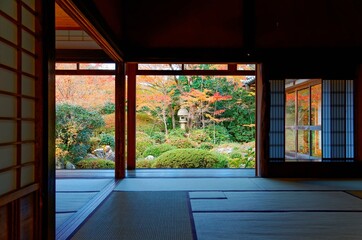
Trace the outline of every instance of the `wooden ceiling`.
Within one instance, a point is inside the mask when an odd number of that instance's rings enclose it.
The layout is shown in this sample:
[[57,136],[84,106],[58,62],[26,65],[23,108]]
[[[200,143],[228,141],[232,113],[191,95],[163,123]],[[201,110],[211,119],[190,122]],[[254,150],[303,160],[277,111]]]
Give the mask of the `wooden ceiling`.
[[262,61],[266,59],[272,59],[276,56],[287,58],[303,58],[303,60],[337,57],[360,56],[362,48],[362,0],[275,0],[271,1],[259,0],[171,0],[108,0],[106,5],[104,0],[71,0],[97,28],[101,29],[108,39],[117,45],[126,61]]
[[61,8],[60,8],[58,4],[55,4],[55,12],[56,18],[55,22],[56,26],[56,30],[80,30],[81,28],[76,21],[75,21]]

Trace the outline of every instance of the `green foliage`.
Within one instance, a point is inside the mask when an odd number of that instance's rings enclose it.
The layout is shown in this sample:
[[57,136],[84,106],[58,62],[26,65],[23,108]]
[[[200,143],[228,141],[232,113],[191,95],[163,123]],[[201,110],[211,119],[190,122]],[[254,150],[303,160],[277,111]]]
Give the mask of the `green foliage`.
[[62,162],[68,161],[75,163],[85,156],[90,147],[90,138],[95,130],[100,127],[104,126],[104,121],[100,114],[94,111],[89,111],[79,106],[67,104],[58,104],[56,107],[56,148],[57,148],[56,152],[61,154],[56,157]]
[[255,150],[252,148],[248,148],[247,150],[242,153],[240,152],[234,152],[230,154],[230,159],[228,163],[229,168],[255,168]]
[[85,159],[80,161],[76,164],[77,168],[82,169],[114,169],[115,165],[116,164],[112,161],[103,159]]
[[155,157],[157,157],[166,152],[177,148],[169,144],[161,144],[159,145],[154,145],[149,147],[144,151],[143,156],[147,157],[147,156],[151,155]]
[[216,125],[215,126],[211,125],[210,124],[205,130],[212,142],[214,142],[214,144],[219,144],[221,143],[230,141],[231,138],[228,131],[224,126]]
[[165,141],[165,133],[161,132],[150,132],[149,135],[155,142],[161,144],[159,143],[164,143]]
[[111,114],[115,112],[115,103],[110,102],[106,102],[104,105],[104,106],[101,107],[100,112],[102,114]]
[[115,146],[115,139],[114,135],[109,134],[105,133],[104,133],[100,135],[100,140],[99,144],[102,145],[108,145],[112,147],[113,149]]
[[173,129],[169,131],[169,137],[172,138],[185,138],[186,136],[186,131],[180,128],[175,128],[177,129]]
[[136,135],[136,158],[140,158],[143,157],[143,154],[146,149],[151,146],[154,145],[154,140],[148,135],[142,132],[137,132]]
[[176,149],[164,153],[155,160],[154,167],[159,168],[214,168],[218,166],[219,162],[218,156],[211,152],[205,150],[197,149]]
[[210,136],[209,136],[205,130],[201,129],[195,129],[197,130],[192,130],[189,134],[189,138],[193,141],[199,144],[203,143],[204,142],[210,142],[211,140]]
[[229,159],[226,155],[218,153],[213,153],[215,154],[217,158],[217,162],[214,166],[214,168],[226,168],[228,167],[228,163]]
[[142,112],[138,112],[136,113],[137,131],[143,132],[151,136],[156,132],[161,132],[163,128],[162,122],[152,116],[151,116],[146,113]]
[[214,145],[213,144],[208,142],[203,142],[205,143],[201,143],[199,147],[200,149],[209,150],[213,149],[214,147]]
[[167,142],[171,145],[176,147],[180,149],[187,148],[194,148],[198,146],[196,142],[194,142],[190,139],[185,137],[180,138],[176,138],[174,137],[167,140]]
[[233,119],[233,121],[223,123],[228,130],[229,134],[233,137],[231,140],[239,142],[250,142],[255,140],[255,126],[252,125],[255,124],[255,97],[254,93],[247,91],[243,89],[239,89],[232,93],[232,107],[225,111],[224,116],[228,117]]
[[101,140],[99,137],[91,137],[89,142],[90,146],[90,150],[95,150],[95,149],[99,148],[99,147]]
[[136,168],[152,168],[152,166],[154,162],[154,160],[138,159],[136,161]]

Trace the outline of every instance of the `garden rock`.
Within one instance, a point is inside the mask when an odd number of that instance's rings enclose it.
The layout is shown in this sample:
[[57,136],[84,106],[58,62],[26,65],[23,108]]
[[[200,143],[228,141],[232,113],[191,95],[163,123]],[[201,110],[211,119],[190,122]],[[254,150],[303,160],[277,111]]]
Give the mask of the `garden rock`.
[[56,161],[56,169],[64,169],[64,164],[61,162],[57,160]]
[[112,151],[110,151],[105,154],[105,159],[108,160],[113,161],[114,163],[115,159],[115,153]]
[[219,153],[228,154],[230,154],[233,150],[233,148],[231,147],[222,147],[220,148],[216,148],[215,151]]
[[66,169],[75,169],[75,167],[72,163],[68,162],[66,164]]
[[154,160],[155,158],[155,157],[151,155],[147,155],[149,156],[145,157],[145,160]]
[[96,159],[99,157],[95,156],[97,155],[91,154],[90,153],[86,155],[85,159]]
[[104,148],[98,148],[100,149],[96,149],[92,152],[99,158],[105,158],[105,153],[103,149]]

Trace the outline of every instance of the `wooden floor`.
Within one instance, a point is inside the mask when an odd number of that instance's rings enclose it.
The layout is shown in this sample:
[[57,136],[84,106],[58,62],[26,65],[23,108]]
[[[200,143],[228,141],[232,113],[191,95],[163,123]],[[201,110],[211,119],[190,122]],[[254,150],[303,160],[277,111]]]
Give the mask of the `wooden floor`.
[[[180,191],[188,193],[190,205],[190,217],[193,221],[198,240],[237,239],[362,239],[362,179],[268,179],[246,176],[255,173],[250,170],[243,171],[185,170],[137,170],[128,172],[128,177],[117,182],[111,176],[113,171],[83,171],[79,172],[67,171],[57,172],[57,239],[67,239],[77,228],[97,207],[112,192],[125,192]],[[96,176],[92,179],[91,172]]]

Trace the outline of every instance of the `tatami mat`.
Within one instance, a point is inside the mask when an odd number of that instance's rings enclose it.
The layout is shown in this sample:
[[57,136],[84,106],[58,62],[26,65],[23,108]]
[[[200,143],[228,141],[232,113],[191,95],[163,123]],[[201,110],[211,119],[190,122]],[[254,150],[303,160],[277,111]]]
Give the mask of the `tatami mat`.
[[362,211],[362,200],[343,192],[309,192],[300,191],[296,192],[225,192],[226,199],[191,199],[192,211]]
[[79,210],[82,207],[92,198],[97,194],[96,192],[86,193],[81,193],[77,192],[75,193],[56,193],[56,212],[75,212]]
[[215,191],[209,192],[205,191],[207,192],[190,192],[189,195],[190,199],[226,199],[224,192],[219,191]]
[[195,213],[194,216],[198,240],[239,240],[243,239],[252,240],[358,240],[362,239],[362,213],[300,213],[290,212],[288,213]]
[[144,178],[140,179],[135,178],[133,179],[123,179],[114,190],[117,191],[196,191],[200,190],[205,191],[214,191],[241,190],[260,190],[260,188],[249,179],[251,178],[184,178],[168,179],[164,178],[156,179],[153,178],[149,179]]
[[72,239],[96,240],[103,239],[150,240],[193,240],[193,234],[192,226],[188,204],[187,192],[113,192],[109,197],[81,227]]
[[74,191],[80,191],[84,192],[89,191],[99,191],[101,190],[108,184],[112,181],[115,181],[112,179],[57,179],[56,182],[56,190],[57,192],[62,191],[68,191],[66,192]]
[[57,228],[62,225],[65,221],[69,219],[74,213],[57,213],[56,216],[56,228]]

